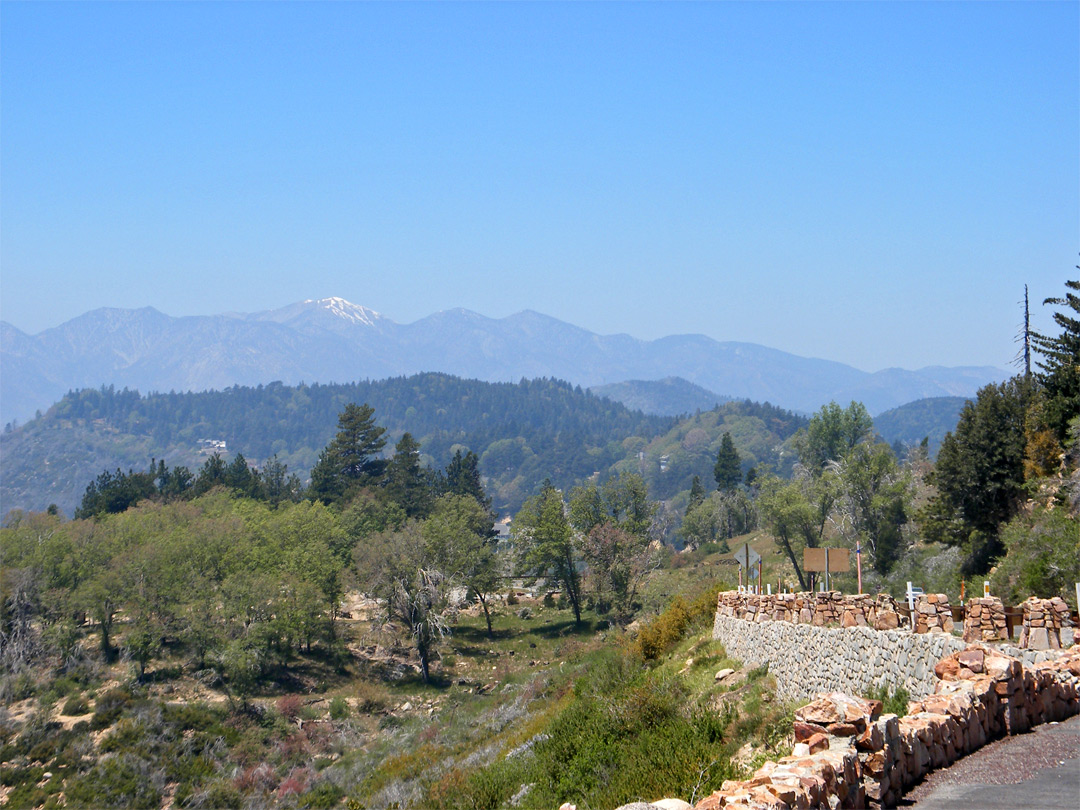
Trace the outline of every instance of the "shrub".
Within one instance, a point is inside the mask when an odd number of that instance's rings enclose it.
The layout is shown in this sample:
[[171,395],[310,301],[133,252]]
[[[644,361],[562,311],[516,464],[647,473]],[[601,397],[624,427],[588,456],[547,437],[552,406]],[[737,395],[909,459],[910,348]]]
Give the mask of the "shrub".
[[316,785],[308,792],[299,797],[299,806],[313,810],[329,810],[339,804],[344,792],[339,786],[327,781],[323,781]]
[[[160,807],[161,793],[154,783],[158,781],[146,762],[131,755],[122,754],[101,760],[86,774],[67,786],[66,793],[69,805],[105,808],[130,808],[134,810],[156,810]],[[220,807],[224,805],[214,804],[210,806]]]
[[67,700],[62,708],[62,714],[69,716],[74,716],[86,714],[90,712],[90,707],[86,698],[80,695],[73,695]]
[[281,716],[289,720],[293,720],[300,716],[303,706],[303,701],[301,697],[297,695],[285,695],[278,699],[276,703],[276,707]]
[[907,714],[907,709],[910,698],[908,691],[902,687],[890,690],[883,684],[866,695],[868,699],[881,701],[883,705],[883,713],[889,713],[903,716]]
[[357,711],[363,713],[375,713],[383,710],[390,702],[390,694],[384,686],[366,681],[357,681],[354,686],[354,690]]
[[97,699],[94,714],[90,721],[90,729],[95,730],[101,730],[109,727],[119,718],[124,709],[132,705],[134,701],[134,697],[130,691],[121,687],[117,687],[108,691]]
[[349,714],[349,704],[342,696],[336,696],[330,701],[329,708],[329,714],[331,719],[339,721],[347,718]]
[[224,810],[239,810],[243,804],[243,796],[229,781],[217,781],[208,786],[202,796],[203,800],[201,806]]
[[682,637],[691,622],[691,615],[683,599],[677,596],[663,613],[641,628],[637,637],[632,645],[632,649],[645,660],[656,660],[673,647]]

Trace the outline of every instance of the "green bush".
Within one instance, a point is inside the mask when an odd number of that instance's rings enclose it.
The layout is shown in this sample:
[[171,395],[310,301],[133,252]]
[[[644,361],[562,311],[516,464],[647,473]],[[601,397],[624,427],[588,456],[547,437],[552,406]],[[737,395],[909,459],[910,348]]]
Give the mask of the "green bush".
[[663,676],[643,666],[640,658],[607,648],[590,655],[582,664],[586,674],[578,679],[566,704],[529,748],[478,770],[448,772],[428,793],[426,804],[433,806],[480,808],[505,807],[525,783],[534,785],[522,801],[524,807],[552,807],[568,800],[581,806],[614,807],[641,798],[667,794],[704,796],[734,774],[724,747],[727,718],[687,706],[687,692],[679,679]]
[[1002,530],[1001,538],[1007,553],[998,563],[991,579],[992,592],[1003,599],[1006,604],[1018,604],[1030,596],[1045,598],[1060,596],[1075,607],[1075,582],[1080,581],[1080,533],[1077,529],[1077,520],[1067,514],[1067,509],[1059,505],[1052,509],[1037,508],[1030,514],[1022,514],[1012,519]]
[[656,660],[670,650],[682,637],[691,622],[691,614],[682,598],[677,596],[663,613],[641,628],[632,646],[633,650],[645,660]]
[[47,792],[32,782],[18,784],[7,796],[6,808],[13,810],[31,810],[42,805],[49,797]]
[[299,797],[299,806],[313,810],[329,810],[339,804],[344,792],[340,787],[330,782],[320,782],[310,790]]
[[64,704],[62,708],[62,714],[69,716],[75,716],[89,713],[90,709],[89,703],[85,697],[81,695],[72,695]]
[[907,709],[910,698],[908,691],[901,686],[892,691],[883,684],[866,695],[867,699],[882,701],[884,714],[895,714],[902,717],[907,714]]
[[329,714],[331,719],[339,721],[347,718],[349,714],[349,704],[342,696],[336,696],[330,701],[329,708]]
[[87,773],[69,784],[66,791],[69,806],[108,808],[123,808],[133,810],[159,810],[162,795],[154,785],[153,773],[148,763],[134,756],[123,754],[102,759]]
[[97,698],[94,714],[90,721],[90,730],[100,730],[110,727],[121,715],[123,711],[134,703],[134,697],[130,691],[121,687],[117,687],[107,692]]

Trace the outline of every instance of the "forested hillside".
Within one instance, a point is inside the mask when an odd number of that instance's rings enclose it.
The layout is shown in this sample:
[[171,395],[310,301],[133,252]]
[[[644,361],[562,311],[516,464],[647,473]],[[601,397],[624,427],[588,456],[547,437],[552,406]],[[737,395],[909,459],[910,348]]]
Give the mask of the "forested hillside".
[[971,399],[963,397],[937,397],[918,400],[889,410],[874,417],[874,427],[886,442],[895,445],[913,446],[918,444],[927,437],[930,456],[935,457],[946,434],[955,429],[962,410]]
[[[227,457],[241,452],[250,463],[261,463],[275,456],[291,471],[306,479],[321,449],[335,432],[337,416],[348,402],[371,404],[392,443],[407,430],[421,443],[421,458],[430,466],[444,467],[459,448],[477,453],[497,510],[513,510],[548,477],[561,488],[606,469],[670,428],[674,420],[639,413],[560,381],[542,379],[508,383],[488,383],[438,373],[340,385],[322,385],[234,387],[222,391],[141,395],[137,392],[104,388],[71,392],[43,416],[0,437],[4,461],[2,508],[42,509],[54,502],[69,515],[88,484],[104,469],[147,469],[153,457],[197,469],[216,447]],[[205,441],[225,442],[224,449]]]
[[639,410],[645,413],[672,416],[681,416],[700,410],[711,410],[719,403],[730,401],[732,397],[718,394],[679,377],[669,377],[659,380],[629,380],[622,382],[589,387],[589,392],[621,403],[632,410]]
[[796,455],[785,443],[799,430],[808,424],[808,419],[772,405],[747,401],[727,402],[710,411],[700,412],[679,421],[663,434],[648,442],[634,441],[634,453],[616,464],[617,469],[624,472],[640,472],[648,483],[650,494],[657,499],[665,500],[690,489],[693,477],[697,476],[703,481],[713,481],[714,469],[724,434],[729,432],[739,455],[743,473],[764,465],[785,475],[789,474]]

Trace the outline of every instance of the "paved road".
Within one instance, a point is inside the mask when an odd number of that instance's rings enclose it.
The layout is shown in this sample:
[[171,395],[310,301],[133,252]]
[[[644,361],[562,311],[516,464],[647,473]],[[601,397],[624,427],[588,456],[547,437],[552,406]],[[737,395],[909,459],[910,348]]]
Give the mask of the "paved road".
[[933,772],[903,799],[900,805],[929,810],[1080,810],[1080,715],[1061,723],[1038,726],[1033,732],[996,741],[942,770]]

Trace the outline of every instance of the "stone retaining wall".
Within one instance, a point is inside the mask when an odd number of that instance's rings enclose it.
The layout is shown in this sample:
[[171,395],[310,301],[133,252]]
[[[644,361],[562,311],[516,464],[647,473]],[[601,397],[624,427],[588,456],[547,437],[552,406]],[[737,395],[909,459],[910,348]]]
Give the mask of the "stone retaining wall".
[[818,626],[839,625],[847,627],[866,626],[878,629],[896,629],[899,625],[897,602],[888,594],[870,595],[845,595],[838,591],[819,593],[805,592],[789,594],[756,594],[734,591],[721,593],[718,598],[718,613],[750,621],[780,621]]
[[724,810],[832,808],[895,807],[904,791],[921,779],[929,770],[946,766],[998,736],[1023,732],[1033,725],[1062,719],[1080,712],[1080,649],[1075,648],[1053,660],[1028,668],[990,648],[974,645],[940,660],[934,667],[936,680],[934,694],[909,704],[907,716],[881,715],[882,704],[840,693],[825,694],[796,712],[794,725],[795,745],[792,755],[764,765],[748,780],[726,780],[718,791],[699,802],[694,810]]
[[934,664],[945,656],[966,646],[962,640],[943,633],[919,634],[896,630],[877,631],[863,626],[829,628],[783,621],[749,621],[724,614],[722,607],[714,619],[713,638],[721,642],[729,656],[751,665],[769,664],[769,670],[776,678],[778,695],[789,700],[805,699],[821,692],[848,691],[865,694],[883,685],[892,690],[902,687],[913,697],[922,697],[934,692]]
[[969,599],[965,608],[965,616],[963,630],[963,638],[969,642],[984,642],[1008,639],[1007,624],[1004,605],[998,597],[981,597]]
[[923,594],[918,597],[914,606],[914,633],[933,633],[938,632],[952,634],[954,627],[950,604],[946,594]]
[[1023,625],[1019,642],[1019,647],[1039,650],[1062,649],[1062,630],[1072,627],[1067,603],[1058,596],[1051,599],[1040,599],[1032,596],[1023,603]]

